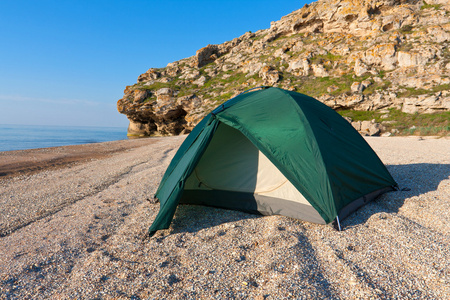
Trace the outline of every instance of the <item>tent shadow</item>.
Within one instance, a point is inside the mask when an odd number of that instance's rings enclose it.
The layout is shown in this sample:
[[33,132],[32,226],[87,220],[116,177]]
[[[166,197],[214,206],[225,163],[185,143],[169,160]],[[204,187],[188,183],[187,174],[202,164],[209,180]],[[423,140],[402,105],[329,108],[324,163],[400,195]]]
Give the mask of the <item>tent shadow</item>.
[[234,222],[249,219],[253,219],[263,217],[262,215],[252,214],[238,211],[199,205],[184,204],[178,206],[173,219],[171,227],[173,228],[174,232],[181,233],[186,232],[190,233],[197,232],[201,230],[214,227],[222,224]]
[[289,249],[294,254],[293,256],[287,255],[285,259],[287,265],[294,263],[298,265],[297,272],[291,275],[291,277],[301,290],[307,290],[311,297],[311,299],[336,299],[340,298],[336,295],[331,282],[324,276],[325,272],[323,269],[324,267],[317,255],[316,250],[310,242],[306,234],[302,232],[295,232],[298,240],[297,244]]
[[436,191],[440,183],[444,180],[450,178],[450,164],[437,164],[419,163],[417,164],[395,165],[386,165],[389,171],[398,184],[400,190],[386,193],[351,214],[344,220],[341,223],[344,231],[346,227],[365,223],[372,215],[379,213],[397,213],[404,203],[406,199],[416,196],[420,196],[429,192]]

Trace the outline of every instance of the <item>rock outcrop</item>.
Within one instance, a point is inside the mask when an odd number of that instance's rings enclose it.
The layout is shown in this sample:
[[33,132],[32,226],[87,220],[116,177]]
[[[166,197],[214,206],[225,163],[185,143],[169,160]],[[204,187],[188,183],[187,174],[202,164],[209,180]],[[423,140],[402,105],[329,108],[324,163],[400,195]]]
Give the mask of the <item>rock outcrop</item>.
[[118,111],[126,115],[130,121],[129,135],[175,135],[188,132],[214,107],[249,88],[264,85],[275,86],[304,93],[316,98],[334,109],[374,110],[396,108],[408,113],[428,113],[450,110],[450,2],[445,0],[325,0],[321,0],[310,4],[272,23],[269,29],[248,33],[220,45],[209,45],[197,51],[196,55],[169,64],[164,68],[156,69],[152,68],[139,76],[137,83],[125,89],[123,98],[117,102]]

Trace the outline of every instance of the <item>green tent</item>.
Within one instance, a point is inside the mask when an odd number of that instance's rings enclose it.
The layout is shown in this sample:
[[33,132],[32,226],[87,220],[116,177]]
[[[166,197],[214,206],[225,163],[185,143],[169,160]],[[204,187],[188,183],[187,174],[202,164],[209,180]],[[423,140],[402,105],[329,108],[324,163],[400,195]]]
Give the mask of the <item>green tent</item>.
[[168,228],[179,203],[204,205],[268,215],[283,215],[316,223],[325,224],[344,218],[351,212],[381,194],[394,188],[397,184],[373,150],[353,127],[335,111],[318,101],[305,95],[277,88],[264,88],[260,90],[245,92],[219,106],[204,118],[187,137],[172,160],[163,177],[155,196],[160,202],[160,210],[149,230],[150,236],[159,230]]

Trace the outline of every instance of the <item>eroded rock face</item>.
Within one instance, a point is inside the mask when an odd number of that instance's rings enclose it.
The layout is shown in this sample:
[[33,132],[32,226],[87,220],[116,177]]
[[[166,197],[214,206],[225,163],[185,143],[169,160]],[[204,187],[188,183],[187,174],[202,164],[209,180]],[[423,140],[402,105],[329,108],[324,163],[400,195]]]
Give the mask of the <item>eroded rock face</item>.
[[209,45],[197,51],[194,63],[194,66],[199,68],[203,67],[203,66],[213,62],[218,58],[219,52],[219,47],[216,45]]
[[[334,109],[376,110],[394,108],[410,113],[427,113],[450,110],[450,5],[448,0],[428,0],[426,6],[422,0],[323,0],[309,4],[271,24],[269,29],[251,32],[219,45],[209,45],[197,51],[195,55],[169,64],[164,68],[158,69],[152,68],[138,77],[137,83],[125,89],[123,98],[117,102],[118,111],[126,115],[130,121],[129,135],[174,135],[188,132],[208,113],[219,104],[250,88],[265,85],[275,86],[304,93],[316,98]],[[367,134],[371,134],[377,130],[372,125]]]

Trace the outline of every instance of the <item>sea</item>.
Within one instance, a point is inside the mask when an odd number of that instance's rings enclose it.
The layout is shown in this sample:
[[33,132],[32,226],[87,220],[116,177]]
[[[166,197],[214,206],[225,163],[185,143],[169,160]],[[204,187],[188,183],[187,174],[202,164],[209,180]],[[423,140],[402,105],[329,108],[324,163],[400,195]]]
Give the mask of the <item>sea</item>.
[[74,126],[43,126],[21,125],[0,125],[0,152],[5,151],[20,150],[51,147],[94,143],[127,139],[127,128],[119,127],[96,127]]

